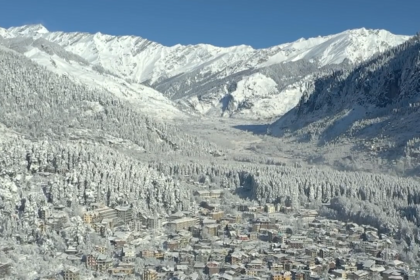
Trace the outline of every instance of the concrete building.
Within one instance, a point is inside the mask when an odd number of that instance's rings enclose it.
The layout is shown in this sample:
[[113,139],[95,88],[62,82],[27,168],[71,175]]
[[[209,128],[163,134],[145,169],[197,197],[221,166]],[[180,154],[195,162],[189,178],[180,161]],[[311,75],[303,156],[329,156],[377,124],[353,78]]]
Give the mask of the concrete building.
[[94,211],[88,211],[83,214],[83,221],[88,224],[91,224],[99,221],[99,214]]
[[209,275],[210,276],[214,274],[216,274],[220,272],[220,265],[219,263],[215,261],[212,261],[207,263],[205,269],[205,273]]
[[152,269],[146,269],[143,274],[143,280],[157,280],[158,276],[158,274],[156,270]]
[[80,272],[78,268],[74,267],[68,267],[63,270],[63,276],[64,280],[80,280]]
[[175,231],[184,230],[197,224],[198,224],[198,219],[195,218],[185,217],[184,218],[178,219],[172,221],[167,224],[168,228]]
[[266,204],[264,207],[264,211],[268,213],[272,213],[276,212],[276,210],[275,205],[271,204]]
[[151,217],[147,218],[147,227],[150,229],[158,229],[162,227],[162,219],[158,217]]
[[196,195],[203,199],[216,199],[221,197],[223,193],[223,190],[221,189],[215,189],[213,190],[198,190],[195,192],[195,196]]
[[47,219],[49,215],[49,211],[47,207],[41,207],[38,214],[39,214],[39,218],[43,220],[46,220]]
[[114,219],[118,217],[117,215],[117,211],[109,207],[105,206],[104,207],[96,209],[95,211],[99,216],[101,220],[104,219]]
[[132,219],[132,208],[128,205],[124,206],[117,206],[115,209],[117,213],[117,218],[122,222],[125,224],[128,224]]
[[202,234],[204,236],[208,235],[209,236],[216,236],[217,234],[218,228],[218,224],[208,224],[203,227]]
[[107,270],[111,267],[113,263],[112,259],[103,254],[102,254],[98,252],[92,252],[94,253],[88,255],[86,258],[86,266],[91,269],[102,272]]
[[275,273],[271,274],[271,280],[292,280],[292,276],[291,272],[282,272],[280,273]]
[[220,211],[213,211],[209,213],[209,216],[212,217],[210,218],[215,220],[217,221],[221,220],[224,216],[224,211],[218,210]]
[[131,246],[125,245],[122,250],[122,261],[125,262],[129,263],[130,262],[134,262],[136,257],[136,255],[135,248]]

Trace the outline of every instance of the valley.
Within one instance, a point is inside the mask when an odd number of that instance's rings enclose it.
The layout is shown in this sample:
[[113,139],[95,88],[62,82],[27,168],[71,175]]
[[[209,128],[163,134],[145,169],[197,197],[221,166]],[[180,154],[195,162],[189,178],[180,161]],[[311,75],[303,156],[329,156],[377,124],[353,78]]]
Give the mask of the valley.
[[[395,35],[385,30],[356,29],[329,36],[305,39],[265,49],[254,49],[248,45],[221,48],[205,44],[167,47],[140,37],[81,33],[50,32],[40,24],[0,29],[0,237],[0,248],[14,248],[11,253],[0,249],[0,273],[9,259],[24,264],[7,272],[11,279],[43,279],[51,274],[64,278],[76,271],[86,279],[101,279],[107,274],[117,278],[121,270],[128,279],[156,280],[157,263],[163,266],[185,265],[189,276],[179,279],[210,279],[204,270],[160,254],[172,255],[168,244],[174,240],[192,252],[185,242],[216,252],[214,247],[235,249],[234,242],[266,247],[269,257],[279,250],[286,254],[307,255],[303,247],[292,254],[285,246],[263,245],[270,233],[254,224],[273,224],[273,232],[298,231],[284,235],[285,244],[293,246],[297,234],[309,243],[314,242],[310,227],[326,227],[335,234],[314,230],[320,240],[310,261],[294,258],[312,279],[334,272],[325,268],[327,263],[316,258],[329,246],[326,234],[345,242],[351,236],[356,243],[334,244],[344,250],[349,261],[376,258],[382,268],[394,269],[408,276],[420,262],[419,128],[417,124],[420,92],[420,36]],[[257,274],[250,260],[243,263],[245,270]],[[390,250],[402,262],[397,265],[388,258]],[[219,258],[224,272],[232,265]],[[383,274],[363,268],[373,278]],[[106,270],[96,264],[102,257]],[[382,249],[371,255],[370,246]],[[220,242],[229,235],[232,244]],[[160,279],[173,279],[169,272]]]

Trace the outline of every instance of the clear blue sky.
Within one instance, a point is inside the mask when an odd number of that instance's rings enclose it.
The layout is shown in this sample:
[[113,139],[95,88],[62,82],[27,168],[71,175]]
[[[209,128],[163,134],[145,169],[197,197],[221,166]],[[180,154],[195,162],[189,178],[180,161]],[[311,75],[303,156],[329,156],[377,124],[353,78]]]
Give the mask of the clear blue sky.
[[411,35],[420,30],[420,0],[259,0],[101,0],[4,0],[0,7],[0,26],[5,27],[41,23],[51,31],[81,31],[94,33],[99,31],[106,34],[119,35],[137,35],[166,45],[206,43],[221,46],[244,44],[259,48],[271,46],[296,40],[302,37],[311,37],[336,33],[349,29],[364,27],[386,29],[397,34]]

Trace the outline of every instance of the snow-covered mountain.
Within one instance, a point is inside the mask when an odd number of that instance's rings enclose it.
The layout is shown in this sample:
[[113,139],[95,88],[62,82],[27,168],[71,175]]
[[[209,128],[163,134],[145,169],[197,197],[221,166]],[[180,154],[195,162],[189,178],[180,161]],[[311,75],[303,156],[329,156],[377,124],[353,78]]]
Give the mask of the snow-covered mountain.
[[[0,36],[6,39],[29,37],[35,40],[41,38],[60,46],[66,51],[84,59],[89,65],[98,67],[120,79],[136,90],[139,84],[152,87],[178,103],[202,114],[213,114],[227,116],[238,116],[250,118],[268,118],[284,114],[296,105],[305,87],[307,76],[327,72],[332,67],[345,67],[356,64],[407,40],[409,36],[394,35],[384,30],[371,30],[363,29],[349,30],[335,35],[306,39],[300,39],[294,42],[263,49],[256,49],[245,45],[224,48],[203,44],[166,46],[135,36],[114,36],[102,34],[51,32],[41,25],[31,25],[0,30]],[[38,63],[51,64],[39,48],[25,50],[26,55],[35,59],[41,55],[46,62],[38,58]],[[158,93],[147,91],[152,95]],[[90,78],[97,81],[96,76]]]
[[[298,105],[274,123],[269,130],[275,136],[297,139],[300,144],[319,147],[330,146],[329,150],[338,153],[334,147],[340,147],[344,145],[352,145],[351,150],[359,152],[363,151],[368,152],[373,159],[380,158],[400,165],[401,170],[408,173],[412,167],[418,168],[420,161],[420,130],[418,126],[420,102],[420,36],[415,36],[403,44],[391,49],[377,57],[363,63],[351,71],[338,71],[317,80],[303,95]],[[353,156],[358,153],[352,152]]]
[[47,69],[60,75],[64,75],[74,82],[86,85],[92,89],[104,89],[114,94],[119,98],[130,101],[141,112],[152,114],[157,117],[164,119],[181,118],[186,117],[184,113],[176,108],[175,104],[167,98],[161,93],[147,86],[137,83],[130,83],[99,66],[93,65],[81,57],[65,50],[57,44],[48,41],[42,38],[37,39],[29,38],[19,38],[0,40],[0,44],[25,54],[29,58],[35,62],[46,67]]

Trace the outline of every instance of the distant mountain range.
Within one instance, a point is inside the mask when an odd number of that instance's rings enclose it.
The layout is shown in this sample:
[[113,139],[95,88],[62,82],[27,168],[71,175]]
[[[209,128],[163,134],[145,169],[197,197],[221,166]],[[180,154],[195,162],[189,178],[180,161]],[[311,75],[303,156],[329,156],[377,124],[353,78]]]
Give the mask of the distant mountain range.
[[136,102],[149,112],[163,111],[161,117],[183,117],[183,112],[212,116],[226,116],[251,119],[269,119],[283,115],[296,106],[304,93],[313,86],[315,80],[337,70],[346,70],[408,40],[409,36],[395,35],[383,30],[356,29],[329,36],[299,40],[265,49],[255,49],[244,45],[225,48],[202,44],[196,45],[177,45],[169,47],[135,36],[116,36],[75,32],[50,32],[40,24],[4,29],[0,28],[1,44],[24,54],[38,63],[57,73],[65,74],[74,80],[95,87],[101,87],[121,97]]

